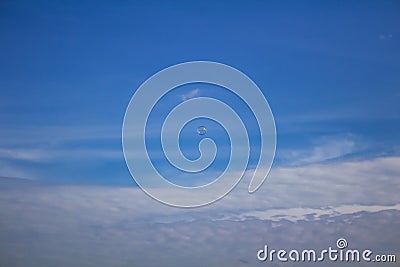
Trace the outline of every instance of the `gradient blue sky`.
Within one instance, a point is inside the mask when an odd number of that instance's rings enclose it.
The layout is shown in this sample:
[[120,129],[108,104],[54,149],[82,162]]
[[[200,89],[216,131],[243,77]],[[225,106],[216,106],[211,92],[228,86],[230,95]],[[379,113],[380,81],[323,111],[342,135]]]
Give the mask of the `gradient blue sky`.
[[98,2],[20,1],[2,1],[0,8],[0,176],[22,177],[54,183],[132,185],[121,151],[121,130],[124,113],[130,98],[141,83],[161,69],[177,63],[194,60],[212,60],[231,65],[249,75],[259,86],[267,98],[275,116],[278,134],[276,166],[309,163],[347,156],[367,157],[378,154],[399,154],[400,111],[399,74],[400,70],[399,27],[399,3],[395,1],[331,1],[283,2],[215,3],[211,1],[188,3],[184,1],[171,3]]
[[[346,238],[350,248],[370,249],[375,253],[397,254],[397,264],[400,258],[400,96],[400,1],[224,1],[178,2],[78,1],[0,1],[0,266],[52,266],[130,266],[282,266],[278,263],[257,263],[256,252],[266,244],[275,249],[325,249],[341,237]],[[247,194],[248,181],[243,181],[221,201],[198,209],[180,209],[167,206],[152,199],[135,186],[123,159],[121,137],[124,112],[134,91],[152,75],[168,66],[192,60],[209,60],[228,64],[247,74],[260,88],[268,100],[274,114],[277,128],[277,153],[270,176],[255,194]],[[149,138],[158,138],[157,132],[166,110],[191,97],[206,95],[229,101],[249,125],[250,134],[256,135],[251,116],[237,99],[203,85],[187,85],[164,97],[151,116]],[[207,136],[214,137],[222,155],[209,171],[219,173],[226,162],[227,135],[219,126],[209,124]],[[202,121],[190,124],[182,132],[182,148],[188,157],[196,158],[198,136],[195,132],[197,125],[210,122]],[[157,142],[151,142],[149,150],[160,168],[180,182],[181,176],[160,160]],[[349,266],[349,264],[325,262],[324,266]],[[288,263],[283,266],[309,266],[309,263]],[[204,182],[213,177],[206,175],[197,177]],[[251,142],[257,149],[257,139]],[[384,266],[372,263],[367,266]]]

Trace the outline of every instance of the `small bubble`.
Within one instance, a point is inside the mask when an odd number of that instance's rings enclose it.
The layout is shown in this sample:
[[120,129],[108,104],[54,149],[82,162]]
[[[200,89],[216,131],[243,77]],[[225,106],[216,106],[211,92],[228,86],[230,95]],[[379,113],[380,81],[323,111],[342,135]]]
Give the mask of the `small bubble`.
[[197,134],[202,136],[206,134],[207,132],[207,130],[205,126],[199,126],[197,129]]

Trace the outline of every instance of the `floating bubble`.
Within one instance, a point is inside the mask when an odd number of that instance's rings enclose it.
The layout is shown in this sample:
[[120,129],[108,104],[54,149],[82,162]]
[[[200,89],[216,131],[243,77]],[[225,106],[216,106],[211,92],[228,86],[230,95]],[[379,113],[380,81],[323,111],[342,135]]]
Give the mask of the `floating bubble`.
[[207,132],[207,130],[205,126],[199,126],[197,129],[197,134],[202,136],[206,134]]

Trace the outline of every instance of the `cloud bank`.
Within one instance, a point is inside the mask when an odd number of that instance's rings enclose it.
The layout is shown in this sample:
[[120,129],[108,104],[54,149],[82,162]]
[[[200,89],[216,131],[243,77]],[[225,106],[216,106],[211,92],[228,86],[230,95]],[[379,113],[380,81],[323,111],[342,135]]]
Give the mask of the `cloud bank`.
[[[310,248],[321,249],[333,245],[339,237],[346,237],[351,247],[362,249],[367,247],[377,253],[400,253],[400,197],[398,193],[400,188],[400,157],[389,157],[360,161],[341,162],[294,167],[275,168],[259,191],[254,194],[247,194],[246,180],[232,191],[228,196],[212,205],[197,209],[182,209],[165,206],[150,198],[137,188],[100,187],[92,186],[55,186],[37,185],[33,182],[4,185],[4,180],[0,189],[0,261],[2,266],[263,266],[267,263],[257,262],[256,252],[266,244],[276,248]],[[308,266],[301,263],[287,264],[283,266]],[[282,266],[273,262],[268,266]],[[322,266],[331,266],[328,261]],[[340,262],[332,266],[341,266]]]

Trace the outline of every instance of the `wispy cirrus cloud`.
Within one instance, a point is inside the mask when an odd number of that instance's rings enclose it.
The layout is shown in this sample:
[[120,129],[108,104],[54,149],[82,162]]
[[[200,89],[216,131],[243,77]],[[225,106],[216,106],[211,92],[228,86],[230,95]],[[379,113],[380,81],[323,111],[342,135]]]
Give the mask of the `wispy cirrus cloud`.
[[121,125],[91,125],[83,124],[81,125],[24,125],[8,127],[3,128],[0,134],[0,146],[5,146],[9,147],[14,146],[27,146],[49,144],[60,144],[70,142],[94,140],[104,140],[121,139]]
[[27,149],[0,149],[0,158],[11,160],[20,160],[34,162],[45,162],[56,161],[64,159],[73,159],[77,160],[82,159],[93,159],[97,158],[108,159],[122,159],[122,153],[120,150],[85,148],[74,149],[56,148],[38,149],[40,148]]
[[[51,164],[56,165],[66,161],[82,163],[81,171],[85,170],[85,163],[90,164],[97,161],[108,162],[123,161],[123,156],[120,145],[121,139],[121,125],[24,125],[23,127],[16,125],[12,126],[3,128],[0,132],[0,176],[32,178],[36,177],[46,180],[48,176],[57,177],[65,168],[60,169],[54,168],[50,171],[42,172],[45,163],[48,169]],[[72,168],[78,168],[76,165]]]
[[20,167],[15,164],[7,162],[1,162],[0,167],[0,180],[2,176],[8,179],[14,178],[19,179],[35,179],[35,174],[31,171],[27,169],[23,168]]
[[387,34],[380,34],[379,37],[380,40],[391,40],[393,38],[393,34],[389,33]]
[[367,146],[359,140],[357,140],[355,136],[348,135],[346,136],[335,136],[317,137],[311,141],[311,145],[302,148],[296,149],[285,149],[281,151],[278,151],[278,158],[283,161],[283,164],[290,165],[303,165],[321,162],[328,160],[337,159],[341,158],[347,155],[361,151]]
[[194,89],[192,90],[191,90],[185,94],[180,95],[181,100],[184,101],[199,95],[200,93],[200,89]]

